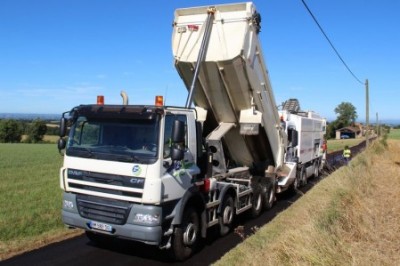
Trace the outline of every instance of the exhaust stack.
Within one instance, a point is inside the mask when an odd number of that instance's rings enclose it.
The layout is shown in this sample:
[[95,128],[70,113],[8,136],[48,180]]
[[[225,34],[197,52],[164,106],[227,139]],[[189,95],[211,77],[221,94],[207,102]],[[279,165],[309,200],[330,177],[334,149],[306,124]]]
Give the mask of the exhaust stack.
[[120,94],[123,100],[123,105],[128,105],[129,101],[128,96],[125,91],[122,90]]

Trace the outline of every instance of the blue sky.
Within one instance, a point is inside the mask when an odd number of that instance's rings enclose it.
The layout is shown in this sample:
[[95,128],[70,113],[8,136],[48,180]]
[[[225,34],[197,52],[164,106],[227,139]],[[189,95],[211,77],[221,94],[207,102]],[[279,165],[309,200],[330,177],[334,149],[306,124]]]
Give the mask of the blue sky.
[[[233,0],[203,1],[181,0],[177,1],[79,0],[1,0],[0,5],[0,113],[44,113],[59,114],[79,104],[95,103],[96,95],[104,95],[106,103],[121,103],[120,91],[124,90],[129,94],[130,104],[152,104],[155,95],[164,95],[168,105],[185,105],[187,92],[173,65],[171,41],[173,14],[176,8],[237,2]],[[365,119],[365,86],[354,79],[333,51],[302,4],[301,0],[254,0],[255,5],[262,16],[262,31],[259,35],[277,103],[281,103],[289,98],[299,98],[302,109],[315,111],[329,119],[337,118],[333,109],[342,102],[350,102],[356,107],[359,122]],[[363,83],[368,79],[370,91],[370,121],[374,123],[377,112],[380,119],[400,119],[400,111],[396,108],[399,104],[400,48],[400,15],[400,0],[305,0],[309,7],[349,67]]]

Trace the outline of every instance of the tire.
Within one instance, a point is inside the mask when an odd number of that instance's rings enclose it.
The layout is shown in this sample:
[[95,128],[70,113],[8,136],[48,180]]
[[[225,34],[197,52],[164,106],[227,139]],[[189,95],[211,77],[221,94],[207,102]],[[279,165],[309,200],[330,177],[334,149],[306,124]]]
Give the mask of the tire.
[[225,196],[222,203],[220,216],[219,217],[219,224],[220,228],[219,230],[220,236],[224,236],[229,233],[232,229],[235,215],[234,200],[232,196],[230,195],[225,195]]
[[317,161],[314,161],[313,168],[313,174],[314,178],[320,177],[319,176],[320,172],[319,169],[320,165],[319,160],[315,160]]
[[252,185],[253,191],[251,201],[252,205],[251,210],[251,217],[256,218],[254,217],[258,217],[261,213],[263,209],[263,200],[262,191],[263,193],[262,185],[259,183],[257,183]]
[[296,176],[294,181],[292,185],[292,191],[296,192],[300,187],[301,181],[301,171],[300,173],[296,173]]
[[303,177],[301,177],[304,168],[302,167],[301,169],[296,172],[296,176],[294,182],[290,185],[289,190],[290,193],[296,194],[301,186],[302,185],[301,178]]
[[300,175],[300,186],[305,186],[307,184],[307,180],[305,168],[303,167],[302,167]]
[[172,240],[172,250],[174,258],[179,261],[182,261],[188,258],[193,254],[197,247],[199,243],[200,233],[200,225],[199,216],[193,207],[188,207],[184,212],[181,224],[175,228]]
[[275,186],[273,182],[273,181],[267,183],[264,189],[265,189],[265,192],[263,194],[263,206],[264,210],[267,210],[271,209],[274,203],[275,199]]

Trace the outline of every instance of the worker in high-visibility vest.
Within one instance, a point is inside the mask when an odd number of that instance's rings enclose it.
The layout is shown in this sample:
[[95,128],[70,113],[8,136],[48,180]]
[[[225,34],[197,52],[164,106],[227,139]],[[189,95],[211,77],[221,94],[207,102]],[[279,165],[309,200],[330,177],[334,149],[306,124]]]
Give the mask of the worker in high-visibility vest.
[[346,145],[343,151],[343,157],[347,163],[348,162],[349,162],[351,158],[351,151],[347,145]]

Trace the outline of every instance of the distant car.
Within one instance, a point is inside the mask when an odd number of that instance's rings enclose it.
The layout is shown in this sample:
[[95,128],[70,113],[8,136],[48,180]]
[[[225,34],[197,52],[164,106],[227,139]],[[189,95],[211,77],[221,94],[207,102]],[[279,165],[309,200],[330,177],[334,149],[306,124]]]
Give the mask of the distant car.
[[341,139],[348,139],[351,138],[347,135],[341,135]]

